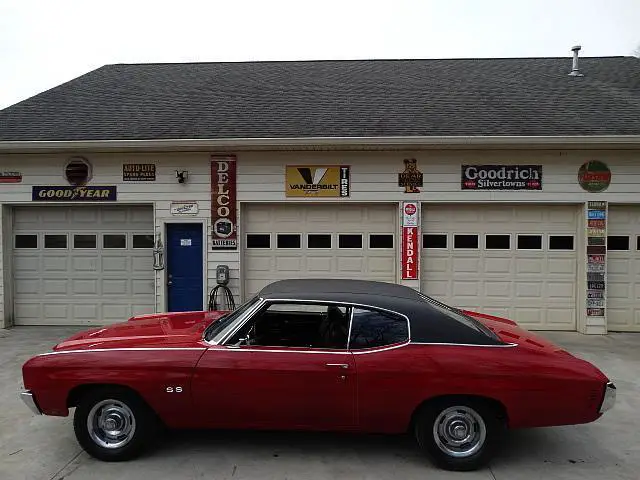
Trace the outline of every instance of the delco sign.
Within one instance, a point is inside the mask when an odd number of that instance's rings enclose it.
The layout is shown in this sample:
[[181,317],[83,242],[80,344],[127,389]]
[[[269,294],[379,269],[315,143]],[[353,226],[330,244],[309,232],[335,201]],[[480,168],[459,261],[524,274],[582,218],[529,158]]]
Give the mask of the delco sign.
[[71,201],[76,202],[85,201],[89,202],[102,201],[117,201],[117,186],[32,186],[32,201]]
[[236,157],[229,155],[212,155],[211,160],[212,218],[212,247],[215,249],[237,249],[237,228],[236,224],[237,220],[236,201]]
[[465,190],[542,190],[542,165],[462,165],[461,189]]

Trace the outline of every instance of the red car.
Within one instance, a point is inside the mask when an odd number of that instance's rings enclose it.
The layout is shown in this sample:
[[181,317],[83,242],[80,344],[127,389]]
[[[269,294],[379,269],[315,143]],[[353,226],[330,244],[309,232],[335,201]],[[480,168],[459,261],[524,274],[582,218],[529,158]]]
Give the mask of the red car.
[[227,428],[323,430],[414,434],[419,446],[445,469],[472,470],[488,461],[504,428],[538,427],[593,422],[615,403],[615,387],[600,370],[549,342],[522,329],[510,320],[453,309],[409,288],[393,284],[351,280],[288,280],[275,282],[233,312],[192,312],[139,316],[122,323],[80,333],[26,362],[22,370],[26,391],[21,396],[34,412],[64,417],[75,406],[74,427],[78,441],[89,454],[104,461],[132,459],[153,438],[160,424],[170,428]]

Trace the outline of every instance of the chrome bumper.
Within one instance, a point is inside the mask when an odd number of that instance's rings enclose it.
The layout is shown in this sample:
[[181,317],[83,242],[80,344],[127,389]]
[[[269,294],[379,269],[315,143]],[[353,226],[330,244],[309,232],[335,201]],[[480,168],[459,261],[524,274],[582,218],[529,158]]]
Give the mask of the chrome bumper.
[[599,410],[600,414],[612,409],[616,401],[616,387],[612,382],[608,382],[605,388],[603,399],[602,403]]
[[30,391],[25,391],[20,394],[20,396],[23,401],[32,412],[37,415],[41,415],[42,413],[36,403],[35,399],[33,395]]

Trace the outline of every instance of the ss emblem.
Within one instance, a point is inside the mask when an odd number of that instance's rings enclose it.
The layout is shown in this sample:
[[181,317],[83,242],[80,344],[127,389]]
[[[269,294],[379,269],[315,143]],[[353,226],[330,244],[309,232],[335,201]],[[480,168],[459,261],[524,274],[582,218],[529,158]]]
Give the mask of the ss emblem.
[[166,392],[169,393],[181,393],[183,392],[183,388],[181,386],[178,386],[174,387],[166,387]]

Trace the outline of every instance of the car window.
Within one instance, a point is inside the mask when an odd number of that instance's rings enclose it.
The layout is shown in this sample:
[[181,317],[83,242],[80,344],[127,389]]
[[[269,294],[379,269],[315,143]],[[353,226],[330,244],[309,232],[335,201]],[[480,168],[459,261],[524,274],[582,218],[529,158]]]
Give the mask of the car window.
[[384,312],[373,310],[355,308],[353,311],[353,316],[349,346],[351,350],[386,346],[396,344],[403,343],[409,340],[409,332],[407,320],[403,317]]
[[246,312],[256,305],[260,299],[256,296],[246,302],[237,309],[221,317],[216,321],[212,322],[206,330],[204,336],[205,340],[217,343],[224,337],[228,330],[232,330],[234,327],[230,326],[241,318],[245,312]]
[[330,349],[347,349],[350,311],[347,307],[341,305],[295,302],[278,302],[268,304],[258,312],[229,340],[228,345],[242,346],[287,347]]
[[435,310],[441,314],[454,321],[458,322],[483,334],[495,340],[500,340],[500,338],[493,332],[477,320],[465,314],[457,309],[444,304],[432,298],[420,293],[420,296]]

